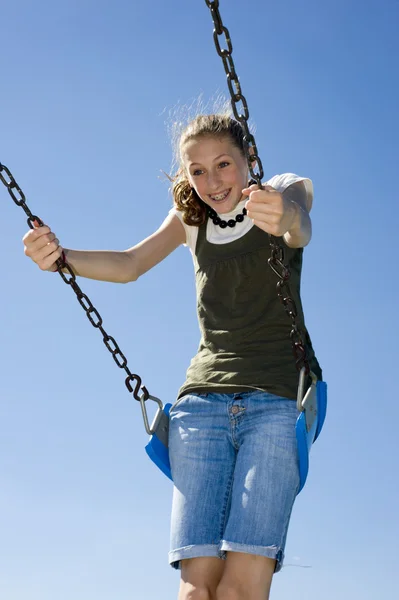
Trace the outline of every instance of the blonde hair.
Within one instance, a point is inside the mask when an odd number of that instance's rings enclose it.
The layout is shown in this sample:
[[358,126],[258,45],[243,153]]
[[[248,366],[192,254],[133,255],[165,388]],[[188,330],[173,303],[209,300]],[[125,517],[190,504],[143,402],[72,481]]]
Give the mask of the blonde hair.
[[201,114],[192,119],[183,130],[180,135],[176,149],[176,156],[179,166],[176,174],[172,179],[173,183],[171,188],[174,204],[177,210],[183,212],[183,221],[188,225],[199,226],[205,222],[207,209],[205,204],[199,197],[191,185],[189,181],[181,159],[181,148],[190,140],[207,137],[214,137],[221,138],[228,137],[231,141],[242,153],[245,158],[244,135],[244,131],[240,123],[227,114],[223,113],[216,113],[207,115]]

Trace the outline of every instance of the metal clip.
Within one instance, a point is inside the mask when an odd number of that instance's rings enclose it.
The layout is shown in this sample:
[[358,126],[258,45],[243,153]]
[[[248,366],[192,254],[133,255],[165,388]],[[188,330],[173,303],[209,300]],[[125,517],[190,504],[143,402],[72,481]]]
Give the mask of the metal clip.
[[297,400],[297,409],[301,412],[305,412],[305,418],[307,431],[309,431],[313,425],[317,416],[317,384],[318,378],[311,370],[309,374],[312,380],[311,384],[304,395],[304,390],[306,379],[306,367],[302,367],[299,378],[299,382]]
[[142,394],[140,398],[140,403],[142,411],[144,423],[146,431],[149,435],[153,435],[156,431],[158,437],[160,437],[160,432],[162,432],[166,425],[166,433],[167,431],[167,424],[162,423],[165,418],[167,421],[167,417],[165,414],[163,409],[163,405],[162,401],[158,398],[148,394],[147,400],[155,401],[158,405],[158,410],[150,427],[147,410],[145,404],[146,400],[145,399],[146,395]]

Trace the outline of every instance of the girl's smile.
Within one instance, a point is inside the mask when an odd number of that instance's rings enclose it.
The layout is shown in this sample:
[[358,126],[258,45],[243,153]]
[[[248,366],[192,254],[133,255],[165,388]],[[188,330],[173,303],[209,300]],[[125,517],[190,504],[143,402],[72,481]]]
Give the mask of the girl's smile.
[[231,189],[227,189],[229,190],[224,190],[224,191],[218,194],[214,194],[210,195],[209,196],[211,200],[212,201],[217,203],[220,204],[227,200],[231,191]]

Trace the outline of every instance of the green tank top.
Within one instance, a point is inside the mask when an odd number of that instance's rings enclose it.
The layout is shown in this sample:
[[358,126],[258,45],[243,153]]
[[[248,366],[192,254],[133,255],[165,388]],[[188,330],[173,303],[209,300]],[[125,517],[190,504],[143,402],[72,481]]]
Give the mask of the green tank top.
[[[267,263],[270,254],[269,235],[254,225],[244,236],[226,244],[213,244],[206,241],[206,222],[199,227],[194,259],[197,300],[197,309],[201,338],[198,350],[187,371],[186,381],[180,389],[178,396],[195,392],[236,393],[253,390],[263,390],[276,395],[296,400],[299,376],[295,364],[290,337],[291,322],[277,296],[276,284],[278,279]],[[310,361],[311,370],[321,379],[322,373],[314,353],[310,338],[305,326],[300,293],[300,282],[303,248],[289,248],[280,237],[279,242],[284,244],[285,258],[291,269],[290,287],[298,312],[297,323],[305,335]]]

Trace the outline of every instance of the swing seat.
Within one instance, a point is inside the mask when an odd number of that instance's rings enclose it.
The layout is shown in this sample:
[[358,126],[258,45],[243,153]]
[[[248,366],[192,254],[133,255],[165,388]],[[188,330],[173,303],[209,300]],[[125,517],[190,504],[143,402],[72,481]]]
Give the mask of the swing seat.
[[[158,426],[153,434],[145,448],[148,456],[163,473],[171,480],[172,480],[168,448],[167,444],[168,440],[169,412],[172,404],[166,404],[163,408],[163,417],[159,422]],[[167,423],[167,431],[165,428]]]
[[298,495],[303,488],[307,478],[309,467],[309,455],[311,447],[318,437],[322,429],[326,417],[327,401],[327,384],[323,381],[317,381],[317,383],[312,383],[302,403],[302,411],[296,422],[296,435],[298,452],[300,484]]

